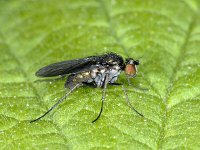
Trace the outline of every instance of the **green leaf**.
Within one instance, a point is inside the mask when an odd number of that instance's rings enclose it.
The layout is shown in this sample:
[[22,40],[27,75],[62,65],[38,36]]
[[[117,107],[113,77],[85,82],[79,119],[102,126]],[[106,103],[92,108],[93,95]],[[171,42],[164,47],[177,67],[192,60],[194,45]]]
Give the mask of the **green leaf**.
[[[136,0],[100,0],[96,1],[88,0],[47,0],[20,0],[14,0],[10,1],[2,0],[0,4],[0,102],[0,149],[6,149],[87,149],[199,149],[200,145],[200,97],[200,0],[176,0],[172,1],[166,0],[150,0],[146,1]],[[118,82],[125,83],[129,98],[134,107],[145,116],[141,117],[131,110],[125,101],[125,97],[121,86],[108,86],[103,114],[99,120],[92,124],[100,109],[102,89],[86,87],[81,87],[72,94],[60,105],[43,119],[34,123],[28,123],[42,114],[64,95],[69,90],[64,88],[65,79],[53,80],[36,78],[34,74],[40,68],[48,64],[60,61],[105,53],[110,51],[115,52],[125,57],[132,57],[141,61],[138,71],[138,76],[131,80],[133,86],[129,86],[124,75],[120,76]]]

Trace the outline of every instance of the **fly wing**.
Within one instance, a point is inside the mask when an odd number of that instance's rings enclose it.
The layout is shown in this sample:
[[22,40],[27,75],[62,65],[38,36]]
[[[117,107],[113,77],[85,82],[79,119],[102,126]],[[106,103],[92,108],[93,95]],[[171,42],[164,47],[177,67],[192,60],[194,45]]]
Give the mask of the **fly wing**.
[[96,63],[97,62],[99,57],[97,56],[93,56],[85,58],[70,60],[64,61],[52,64],[51,64],[40,69],[36,72],[36,76],[45,77],[51,77],[55,76],[68,74],[70,73],[74,73],[82,70],[85,69],[91,65]]

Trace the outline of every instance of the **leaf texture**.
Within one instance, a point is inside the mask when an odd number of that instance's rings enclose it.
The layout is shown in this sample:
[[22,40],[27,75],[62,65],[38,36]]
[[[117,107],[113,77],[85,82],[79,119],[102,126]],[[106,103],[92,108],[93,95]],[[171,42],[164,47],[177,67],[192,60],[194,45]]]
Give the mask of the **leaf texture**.
[[[146,1],[134,0],[95,0],[62,0],[58,1],[52,0],[47,1],[43,0],[18,1],[14,0],[10,1],[2,0],[0,4],[0,118],[0,149],[109,149],[199,149],[200,145],[200,97],[200,0],[176,0],[172,2],[167,0],[150,0]],[[86,87],[80,88],[67,98],[66,101],[39,122],[30,124],[29,121],[41,115],[68,91],[64,87],[65,79],[39,79],[34,76],[35,72],[40,68],[51,63],[105,53],[113,51],[125,57],[132,57],[141,61],[138,71],[138,76],[131,81],[133,85],[129,86],[124,75],[121,75],[118,82],[125,83],[130,101],[144,116],[143,118],[134,113],[127,104],[121,86],[108,86],[106,99],[103,113],[100,119],[94,124],[90,123],[97,116],[100,109],[102,89]]]

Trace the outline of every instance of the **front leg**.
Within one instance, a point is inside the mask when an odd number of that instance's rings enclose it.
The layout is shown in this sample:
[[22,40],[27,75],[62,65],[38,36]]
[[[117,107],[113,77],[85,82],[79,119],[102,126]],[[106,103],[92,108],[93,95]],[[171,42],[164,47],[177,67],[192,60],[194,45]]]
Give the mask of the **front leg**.
[[129,98],[126,90],[124,86],[125,85],[122,85],[122,89],[124,92],[126,101],[132,110],[136,112],[136,113],[142,117],[144,117],[143,114],[142,114],[138,111],[137,110],[131,103],[129,100]]
[[145,91],[143,92],[148,91],[148,89],[141,87],[138,85],[133,85],[131,82],[130,78],[127,77],[128,85],[132,87],[137,90],[141,91]]

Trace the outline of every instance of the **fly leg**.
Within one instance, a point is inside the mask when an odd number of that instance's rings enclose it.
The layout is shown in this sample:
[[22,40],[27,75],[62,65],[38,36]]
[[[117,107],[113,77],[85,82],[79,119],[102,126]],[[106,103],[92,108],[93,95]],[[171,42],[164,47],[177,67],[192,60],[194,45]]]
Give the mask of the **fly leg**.
[[106,94],[106,90],[108,82],[107,79],[108,81],[108,74],[106,74],[104,81],[103,87],[102,98],[101,108],[99,114],[96,119],[95,119],[91,122],[93,123],[99,119],[101,115],[103,110],[103,106]]
[[143,115],[135,109],[133,105],[131,104],[129,100],[128,95],[125,88],[123,84],[119,83],[109,83],[110,85],[119,86],[117,85],[122,85],[122,88],[126,97],[126,100],[128,104],[131,108],[133,110],[138,114],[143,117]]
[[137,90],[146,92],[147,91],[149,90],[147,88],[143,88],[139,86],[140,85],[134,86],[131,82],[130,77],[127,77],[128,85],[132,87]]
[[143,114],[142,114],[134,108],[134,107],[130,102],[128,96],[128,95],[125,88],[123,84],[122,83],[122,88],[124,92],[126,100],[128,104],[131,108],[132,110],[136,112],[136,113],[142,117],[144,117]]
[[70,90],[65,96],[64,96],[56,103],[47,111],[42,115],[39,117],[35,119],[30,121],[30,123],[32,123],[39,120],[45,116],[50,112],[57,106],[61,103],[75,90],[79,85],[78,83],[77,85],[76,85],[71,89]]

